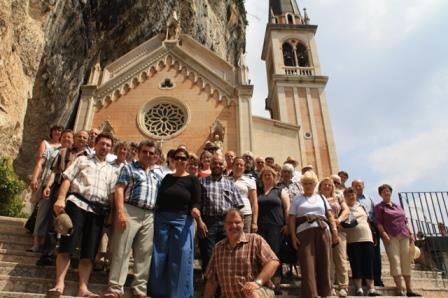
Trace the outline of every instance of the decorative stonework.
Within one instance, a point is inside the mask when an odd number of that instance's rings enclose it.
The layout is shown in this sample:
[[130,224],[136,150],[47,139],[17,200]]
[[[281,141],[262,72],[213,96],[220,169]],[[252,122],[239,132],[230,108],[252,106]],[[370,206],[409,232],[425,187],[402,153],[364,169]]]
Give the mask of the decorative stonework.
[[164,98],[150,101],[142,108],[137,118],[138,126],[142,132],[150,137],[158,139],[167,139],[175,137],[183,131],[189,121],[189,115],[187,107],[176,100],[171,98]]

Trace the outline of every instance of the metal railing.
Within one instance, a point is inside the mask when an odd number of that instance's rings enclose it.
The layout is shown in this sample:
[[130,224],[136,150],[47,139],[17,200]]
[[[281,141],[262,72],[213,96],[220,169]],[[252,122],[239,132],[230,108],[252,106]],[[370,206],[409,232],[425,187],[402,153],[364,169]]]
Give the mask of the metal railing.
[[448,277],[448,230],[447,226],[448,222],[448,192],[401,192],[398,193],[401,206],[405,211],[407,215],[409,223],[417,239],[416,244],[421,249],[424,266],[431,270],[443,272],[444,277]]
[[314,74],[314,67],[307,67],[289,66],[284,66],[285,73],[286,75],[295,76],[313,76]]

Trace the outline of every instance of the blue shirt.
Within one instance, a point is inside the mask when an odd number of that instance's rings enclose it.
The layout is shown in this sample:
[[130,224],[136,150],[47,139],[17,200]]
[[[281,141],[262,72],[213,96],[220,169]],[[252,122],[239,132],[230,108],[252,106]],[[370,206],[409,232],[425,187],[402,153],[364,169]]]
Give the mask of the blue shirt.
[[227,209],[236,208],[240,209],[245,206],[240,193],[230,178],[223,176],[216,179],[211,176],[206,177],[200,177],[199,180],[202,186],[201,205],[201,214],[208,216],[222,216]]
[[161,176],[152,169],[143,170],[144,169],[138,160],[124,166],[123,165],[117,180],[117,184],[125,185],[124,200],[127,203],[141,208],[150,210],[154,208],[156,200],[158,189],[162,180]]
[[357,201],[363,206],[366,211],[368,215],[368,220],[371,222],[375,222],[374,208],[375,206],[373,199],[369,196],[364,194],[362,195],[357,197]]

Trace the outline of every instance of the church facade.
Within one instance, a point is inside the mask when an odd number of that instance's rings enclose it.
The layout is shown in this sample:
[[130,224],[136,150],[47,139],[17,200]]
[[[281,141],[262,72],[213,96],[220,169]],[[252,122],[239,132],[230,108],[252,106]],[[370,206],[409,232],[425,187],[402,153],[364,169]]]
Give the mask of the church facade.
[[271,117],[265,118],[252,115],[252,98],[253,88],[248,79],[248,70],[242,53],[238,66],[233,66],[186,34],[181,34],[175,13],[167,24],[166,32],[150,39],[103,68],[98,64],[93,67],[87,84],[83,85],[74,130],[89,129],[93,127],[112,132],[118,139],[138,142],[148,137],[157,140],[165,151],[183,144],[198,155],[209,141],[225,150],[233,150],[240,154],[251,150],[255,156],[272,156],[280,163],[289,156],[298,161],[300,165],[312,165],[320,177],[326,176],[338,170],[337,160],[324,88],[329,77],[321,75],[314,36],[318,27],[310,24],[305,11],[303,17],[294,0],[272,0],[270,4],[269,22],[266,29],[262,58],[266,63],[268,90],[266,105]]

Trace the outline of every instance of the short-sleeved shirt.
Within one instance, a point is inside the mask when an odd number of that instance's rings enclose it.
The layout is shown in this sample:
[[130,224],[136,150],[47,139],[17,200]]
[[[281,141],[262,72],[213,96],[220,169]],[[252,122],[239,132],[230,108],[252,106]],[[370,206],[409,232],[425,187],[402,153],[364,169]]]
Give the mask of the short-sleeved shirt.
[[279,187],[275,186],[267,193],[258,193],[258,225],[269,225],[282,226],[286,224],[286,221],[284,217],[284,210],[281,195],[283,189]]
[[363,205],[368,214],[368,218],[370,222],[375,222],[374,207],[375,206],[374,201],[369,195],[364,194],[362,195],[357,197],[357,201],[362,205]]
[[[110,201],[109,197],[115,190],[116,175],[113,167],[108,162],[99,160],[96,156],[80,156],[64,171],[63,176],[71,182],[70,188],[70,192],[79,193],[86,199],[91,202],[98,203],[105,205],[109,205]],[[67,199],[75,204],[80,208],[89,212],[95,213],[90,207],[88,203],[84,202],[72,195],[69,195]]]
[[288,193],[290,200],[291,203],[296,196],[299,196],[303,194],[303,189],[302,185],[298,182],[295,182],[293,181],[287,185],[285,183],[281,182],[278,184],[278,187],[284,188]]
[[242,199],[244,203],[244,207],[241,210],[242,214],[245,215],[250,215],[252,214],[252,210],[251,205],[249,198],[249,191],[256,191],[256,184],[255,180],[252,179],[245,175],[242,175],[242,176],[235,180],[233,177],[231,178],[235,185],[241,195]]
[[[308,215],[316,215],[326,217],[325,211],[331,208],[326,199],[323,199],[319,194],[315,194],[309,197],[303,195],[296,197],[292,203],[292,205],[289,210],[289,214],[296,217],[300,217]],[[305,230],[310,228],[319,227],[319,223],[315,221],[310,223],[307,222],[303,223],[296,228],[296,232],[297,234]]]
[[172,174],[167,174],[162,181],[158,193],[156,204],[156,211],[188,214],[194,208],[200,208],[201,188],[198,178],[192,175],[182,176],[176,176]]
[[242,292],[242,288],[246,282],[253,282],[266,264],[272,260],[278,260],[278,258],[264,239],[257,234],[246,234],[244,233],[234,248],[231,248],[227,239],[222,240],[215,245],[206,273],[206,278],[216,283],[220,286],[223,296],[227,298],[240,297],[245,297]]
[[407,221],[405,213],[403,209],[398,205],[392,202],[390,205],[385,203],[386,202],[381,202],[375,206],[375,213],[376,223],[382,225],[386,232],[390,236],[395,236],[402,235],[406,237],[410,237],[410,233],[407,227]]
[[122,167],[117,180],[117,185],[120,184],[125,186],[124,197],[124,202],[131,205],[144,209],[150,210],[154,209],[155,204],[159,187],[162,179],[153,169],[144,169],[139,161],[135,161]]
[[354,206],[350,207],[349,208],[352,215],[357,221],[358,223],[355,227],[349,228],[343,228],[343,231],[346,233],[347,243],[364,242],[373,242],[372,233],[368,221],[368,216],[366,211],[359,202],[355,202]]
[[221,176],[216,179],[212,176],[208,176],[206,177],[200,177],[199,180],[202,186],[201,203],[201,214],[207,216],[223,216],[225,211],[231,208],[236,208],[241,209],[244,205],[241,195],[231,180],[225,176]]

